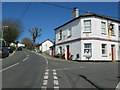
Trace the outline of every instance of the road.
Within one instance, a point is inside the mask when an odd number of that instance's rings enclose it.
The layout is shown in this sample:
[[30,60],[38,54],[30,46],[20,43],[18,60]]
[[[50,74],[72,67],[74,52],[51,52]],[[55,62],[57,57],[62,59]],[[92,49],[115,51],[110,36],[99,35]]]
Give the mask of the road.
[[95,88],[99,90],[103,90],[107,88],[114,88],[117,86],[119,77],[118,74],[118,62],[100,62],[102,63],[96,62],[78,62],[59,60],[53,60],[44,56],[39,54],[39,55],[33,52],[26,50],[22,50],[24,51],[19,51],[15,52],[12,56],[3,60],[2,61],[2,69],[0,72],[2,72],[2,87],[5,88],[41,88],[44,90],[46,90],[46,88],[53,88],[57,89],[62,88]]

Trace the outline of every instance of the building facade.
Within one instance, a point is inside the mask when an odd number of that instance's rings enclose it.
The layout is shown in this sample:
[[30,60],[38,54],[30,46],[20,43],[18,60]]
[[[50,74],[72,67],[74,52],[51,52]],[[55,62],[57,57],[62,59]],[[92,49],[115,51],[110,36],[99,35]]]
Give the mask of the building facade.
[[48,54],[50,54],[50,47],[53,46],[53,42],[50,40],[48,39],[44,41],[36,46],[36,50],[39,51],[44,52]]
[[[120,49],[120,20],[118,20],[108,17],[92,13],[93,12],[89,12],[79,16],[74,16],[72,20],[62,25],[55,29],[55,54],[59,54],[64,55],[66,59],[79,60],[83,61],[81,60],[102,61],[116,61],[120,60],[120,55],[119,57]],[[73,11],[73,13],[78,13],[78,10],[77,12]],[[75,14],[73,15],[77,15],[79,14]]]

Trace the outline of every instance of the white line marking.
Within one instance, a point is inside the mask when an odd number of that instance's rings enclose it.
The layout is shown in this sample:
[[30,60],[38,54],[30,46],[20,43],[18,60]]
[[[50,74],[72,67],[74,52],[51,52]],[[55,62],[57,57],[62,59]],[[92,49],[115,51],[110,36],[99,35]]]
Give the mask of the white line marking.
[[120,81],[117,85],[115,90],[120,90]]
[[56,76],[54,76],[54,79],[58,79],[58,77]]
[[48,75],[48,72],[45,72],[45,75]]
[[54,80],[54,85],[58,85],[58,83],[59,85],[58,80]]
[[59,89],[59,86],[54,86],[54,89]]
[[17,64],[14,64],[8,67],[1,70],[0,71],[1,72],[11,68],[19,64],[20,63],[15,63]]
[[53,72],[56,72],[55,68],[54,70],[53,68]]
[[46,88],[44,89],[48,88],[46,86],[42,86],[41,88]]
[[47,85],[48,80],[44,80],[43,83],[43,85]]
[[27,56],[25,59],[22,60],[25,61],[29,58]]
[[24,51],[25,55],[26,53],[28,57],[28,54]]
[[84,67],[70,67],[72,68],[68,68],[56,69],[57,70],[64,70],[71,69],[82,68],[86,68]]
[[48,76],[44,76],[44,79],[48,79]]
[[48,70],[47,68],[46,72],[50,71]]
[[55,73],[54,71],[53,75],[57,75],[56,71]]

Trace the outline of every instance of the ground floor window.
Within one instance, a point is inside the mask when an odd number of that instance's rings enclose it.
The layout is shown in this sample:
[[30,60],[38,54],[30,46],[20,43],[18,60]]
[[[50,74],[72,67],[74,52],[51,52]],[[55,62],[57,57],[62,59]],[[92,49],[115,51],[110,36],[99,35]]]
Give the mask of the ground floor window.
[[92,52],[91,47],[91,43],[85,43],[84,46],[84,55],[91,55],[91,50]]
[[62,47],[59,47],[59,53],[62,54]]
[[107,56],[107,44],[102,44],[102,56]]

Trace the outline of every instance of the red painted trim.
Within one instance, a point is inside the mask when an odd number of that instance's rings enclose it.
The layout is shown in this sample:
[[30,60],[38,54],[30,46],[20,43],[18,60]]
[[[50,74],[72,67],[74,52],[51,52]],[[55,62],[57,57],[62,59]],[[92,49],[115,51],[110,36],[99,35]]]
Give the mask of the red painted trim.
[[68,43],[77,41],[84,40],[96,40],[107,41],[116,42],[120,43],[120,40],[112,40],[100,38],[95,37],[92,37],[88,38],[80,38],[76,39],[63,42],[55,44],[58,45]]
[[54,56],[54,47],[52,47],[52,56]]
[[112,56],[112,61],[114,61],[114,47],[111,48]]

